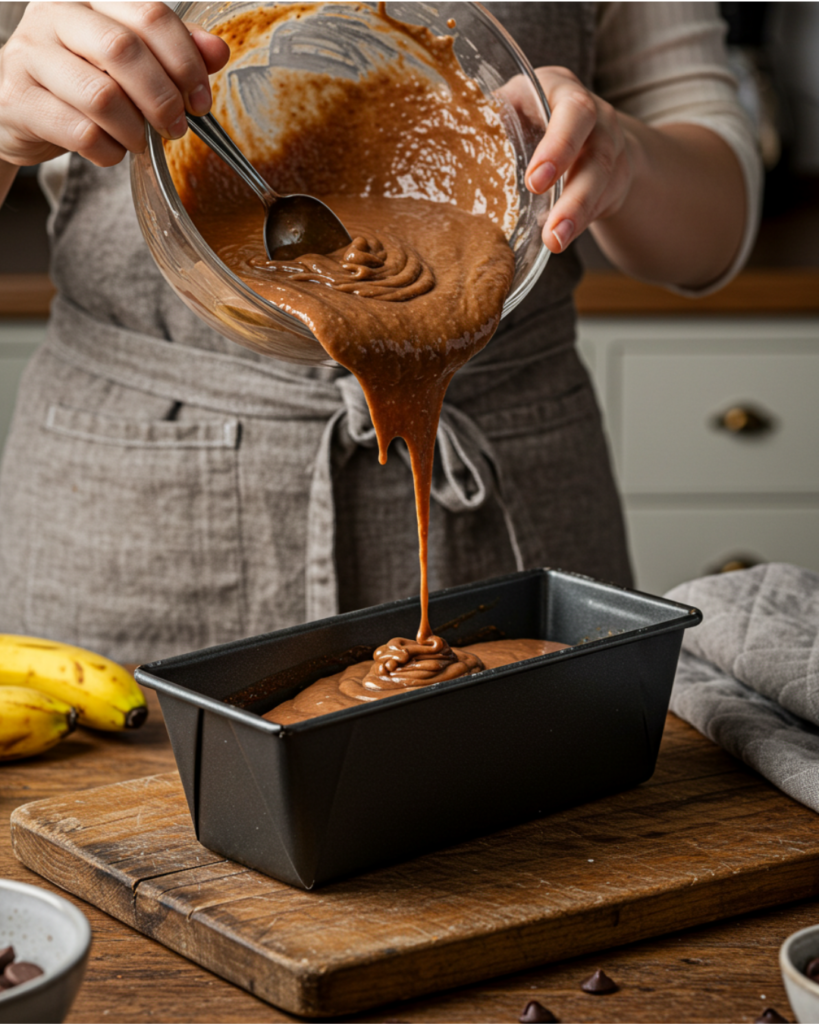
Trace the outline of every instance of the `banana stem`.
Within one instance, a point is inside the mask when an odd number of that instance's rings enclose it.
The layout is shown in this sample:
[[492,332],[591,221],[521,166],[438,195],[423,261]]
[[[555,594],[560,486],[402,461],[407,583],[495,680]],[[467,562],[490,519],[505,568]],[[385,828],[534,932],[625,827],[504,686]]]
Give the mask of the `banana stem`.
[[147,718],[148,714],[148,709],[145,705],[130,709],[125,716],[125,729],[135,729],[141,727]]

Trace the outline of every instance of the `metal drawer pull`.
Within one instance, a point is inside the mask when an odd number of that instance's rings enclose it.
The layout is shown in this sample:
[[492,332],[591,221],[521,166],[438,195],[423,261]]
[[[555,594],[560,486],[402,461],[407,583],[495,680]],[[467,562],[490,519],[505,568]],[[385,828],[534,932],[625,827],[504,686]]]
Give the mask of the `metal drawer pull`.
[[749,569],[760,563],[756,559],[738,557],[729,560],[717,569],[717,572],[721,574]]
[[774,424],[772,418],[758,410],[745,406],[734,406],[715,418],[715,426],[719,429],[726,430],[734,434],[742,434],[746,435],[767,433],[773,430]]
[[730,556],[726,561],[722,561],[712,564],[703,570],[703,575],[714,575],[727,573],[749,569],[761,564],[765,560],[751,554],[745,553]]

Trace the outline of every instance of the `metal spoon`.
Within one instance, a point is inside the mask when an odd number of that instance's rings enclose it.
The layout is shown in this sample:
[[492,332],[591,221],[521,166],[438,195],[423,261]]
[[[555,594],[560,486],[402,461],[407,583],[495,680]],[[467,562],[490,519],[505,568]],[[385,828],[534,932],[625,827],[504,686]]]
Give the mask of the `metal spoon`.
[[197,116],[187,114],[187,121],[191,130],[231,167],[255,193],[265,207],[264,241],[267,257],[272,260],[295,259],[307,253],[328,254],[351,243],[351,237],[341,222],[328,206],[315,197],[299,194],[282,196],[275,192],[248,161],[212,114]]

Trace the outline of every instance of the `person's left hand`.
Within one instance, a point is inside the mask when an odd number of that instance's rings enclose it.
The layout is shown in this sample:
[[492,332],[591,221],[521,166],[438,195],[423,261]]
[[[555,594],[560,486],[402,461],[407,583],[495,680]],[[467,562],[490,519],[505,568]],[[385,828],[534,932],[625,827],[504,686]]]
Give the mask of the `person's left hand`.
[[634,158],[633,147],[622,118],[612,106],[588,90],[570,70],[560,67],[540,67],[536,73],[551,108],[551,117],[546,133],[536,149],[526,173],[526,186],[534,193],[543,194],[565,173],[566,179],[562,195],[552,210],[543,228],[543,243],[554,253],[560,253],[594,221],[617,213],[625,202],[632,184]]

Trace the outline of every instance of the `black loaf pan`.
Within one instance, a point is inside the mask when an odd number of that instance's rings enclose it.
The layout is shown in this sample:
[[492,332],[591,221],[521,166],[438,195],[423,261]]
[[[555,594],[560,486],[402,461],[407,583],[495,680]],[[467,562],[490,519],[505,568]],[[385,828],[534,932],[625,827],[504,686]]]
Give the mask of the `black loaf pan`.
[[136,680],[157,690],[198,839],[209,850],[304,889],[628,788],[647,780],[654,770],[684,629],[702,621],[698,610],[561,571],[543,568],[437,592],[430,599],[431,624],[455,646],[492,638],[546,638],[576,645],[570,649],[465,678],[437,684],[283,728],[259,716],[315,680],[365,656],[391,636],[414,636],[419,618],[418,599],[402,600],[139,667]]

